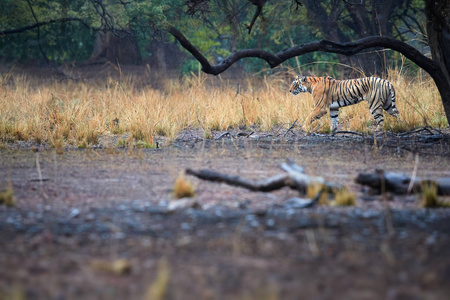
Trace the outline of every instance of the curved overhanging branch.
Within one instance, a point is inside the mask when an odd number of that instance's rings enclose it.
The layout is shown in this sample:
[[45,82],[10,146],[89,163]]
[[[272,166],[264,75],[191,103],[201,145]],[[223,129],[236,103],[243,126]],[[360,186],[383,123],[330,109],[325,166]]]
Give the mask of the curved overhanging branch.
[[250,57],[255,57],[260,58],[266,61],[272,68],[277,66],[283,62],[279,58],[272,54],[266,51],[258,49],[247,49],[234,52],[218,64],[213,66],[193,44],[178,30],[172,26],[168,28],[168,32],[174,36],[186,50],[190,52],[200,63],[202,67],[202,71],[208,74],[218,75],[223,72],[227,69],[233,64],[243,58]]
[[389,37],[375,36],[365,37],[354,42],[344,43],[338,43],[325,40],[312,42],[295,46],[291,48],[283,50],[275,54],[269,52],[261,49],[246,49],[234,52],[216,65],[212,65],[202,54],[181,32],[171,25],[167,31],[174,36],[186,50],[190,52],[200,63],[202,67],[202,71],[208,74],[217,75],[223,72],[236,62],[244,58],[250,57],[264,59],[272,69],[289,59],[309,53],[319,51],[334,53],[348,56],[356,54],[368,48],[386,48],[394,50],[402,54],[427,72],[433,77],[442,72],[437,62],[425,56],[413,47],[399,40]]
[[325,40],[303,44],[281,51],[275,55],[284,61],[288,59],[308,53],[317,51],[321,51],[345,55],[348,56],[354,55],[366,49],[373,48],[385,48],[394,50],[402,54],[427,72],[431,75],[441,71],[437,62],[425,56],[413,47],[401,41],[391,37],[375,36],[369,36],[353,42],[343,43],[338,43]]

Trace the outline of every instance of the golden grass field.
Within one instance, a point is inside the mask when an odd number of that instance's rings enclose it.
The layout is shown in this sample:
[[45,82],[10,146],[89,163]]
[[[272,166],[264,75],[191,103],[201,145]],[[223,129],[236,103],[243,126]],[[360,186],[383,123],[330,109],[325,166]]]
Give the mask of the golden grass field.
[[[30,140],[39,143],[46,143],[56,148],[68,145],[83,147],[96,144],[101,135],[128,134],[128,138],[118,143],[129,145],[139,143],[145,147],[152,147],[154,136],[164,136],[173,140],[182,129],[203,129],[205,138],[211,138],[211,131],[257,124],[260,131],[267,131],[276,126],[298,120],[297,124],[301,125],[313,107],[311,94],[291,95],[288,90],[295,73],[290,71],[291,76],[281,75],[253,78],[249,76],[239,81],[227,80],[202,74],[172,79],[161,80],[161,86],[157,89],[146,86],[135,87],[139,79],[134,76],[122,76],[120,80],[112,79],[97,80],[93,82],[79,81],[49,81],[41,82],[36,78],[19,75],[4,74],[0,78],[0,136],[2,144],[18,140]],[[400,70],[391,70],[387,79],[393,83],[397,94],[397,106],[402,117],[398,121],[386,114],[384,129],[395,132],[408,130],[427,125],[435,127],[444,127],[448,125],[437,89],[430,78],[420,73],[413,78],[404,76]],[[339,125],[341,130],[348,130],[370,133],[374,128],[374,120],[368,110],[367,102],[340,109]],[[312,129],[324,133],[329,132],[329,118],[327,114],[314,124]]]

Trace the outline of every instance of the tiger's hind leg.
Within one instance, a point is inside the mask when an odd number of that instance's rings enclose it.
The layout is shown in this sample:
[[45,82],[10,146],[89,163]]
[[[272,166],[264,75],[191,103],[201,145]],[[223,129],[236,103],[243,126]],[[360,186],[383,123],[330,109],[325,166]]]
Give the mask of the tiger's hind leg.
[[330,106],[330,111],[329,111],[331,122],[331,132],[334,133],[337,131],[338,127],[338,121],[339,111],[339,107],[335,108],[335,107]]
[[391,115],[395,117],[399,118],[400,116],[398,109],[397,109],[395,101],[396,101],[395,91],[392,85],[392,84],[389,83],[388,88],[388,94],[385,98],[385,100],[383,104],[383,109]]
[[376,132],[377,131],[381,131],[383,127],[384,122],[383,111],[382,105],[375,99],[374,99],[371,104],[369,101],[369,109],[377,124]]

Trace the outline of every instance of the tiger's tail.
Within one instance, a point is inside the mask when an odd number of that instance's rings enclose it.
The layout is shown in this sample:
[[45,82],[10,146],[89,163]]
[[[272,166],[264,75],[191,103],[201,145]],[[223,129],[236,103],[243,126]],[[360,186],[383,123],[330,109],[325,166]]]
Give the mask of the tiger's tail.
[[390,82],[387,81],[388,94],[383,105],[383,109],[393,116],[399,117],[399,112],[397,108],[395,103],[396,99],[395,90],[393,86]]

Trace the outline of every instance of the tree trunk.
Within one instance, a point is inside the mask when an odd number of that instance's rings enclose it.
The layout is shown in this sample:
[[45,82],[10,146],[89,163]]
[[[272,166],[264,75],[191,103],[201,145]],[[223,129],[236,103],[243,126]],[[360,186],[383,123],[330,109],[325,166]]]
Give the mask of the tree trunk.
[[430,74],[434,80],[441,96],[447,120],[450,122],[450,1],[445,1],[427,0],[425,6],[427,21],[427,31],[429,43],[433,60],[438,63],[440,71],[435,74]]
[[[388,28],[388,21],[392,12],[392,5],[390,0],[388,8],[373,4],[372,15],[369,14],[366,5],[357,5],[353,3],[336,0],[331,2],[331,6],[328,10],[320,1],[310,0],[303,1],[303,3],[307,9],[309,18],[320,31],[324,39],[341,43],[345,43],[350,42],[349,36],[348,38],[337,24],[342,20],[345,11],[348,11],[351,22],[351,27],[355,29],[356,35],[360,38],[369,36],[384,35],[390,36]],[[353,67],[363,71],[366,76],[376,75],[382,76],[386,69],[384,55],[382,48],[374,48],[361,52],[351,57],[343,55],[337,55],[341,64]],[[349,77],[358,76],[362,76],[353,69],[347,68],[343,68],[344,76]]]
[[[105,32],[107,33],[99,32],[97,35],[93,51],[89,60],[91,62],[95,62],[105,60],[113,63],[128,64],[140,64],[142,61],[141,55],[138,47],[136,37],[131,35],[126,35],[118,30],[116,35],[111,32]],[[125,36],[120,36],[122,34]]]

